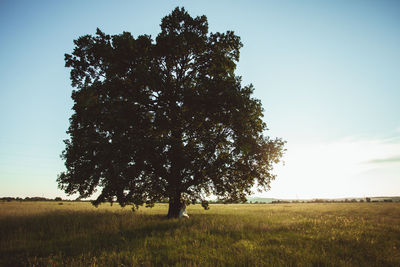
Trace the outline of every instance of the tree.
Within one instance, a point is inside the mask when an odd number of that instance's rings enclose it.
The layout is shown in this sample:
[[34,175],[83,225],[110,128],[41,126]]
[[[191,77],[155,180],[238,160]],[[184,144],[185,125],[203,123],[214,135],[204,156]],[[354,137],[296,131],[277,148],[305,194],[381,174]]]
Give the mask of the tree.
[[142,35],[135,38],[128,32],[113,36],[107,35],[98,29],[95,36],[85,35],[74,41],[75,47],[72,54],[65,54],[66,67],[71,68],[70,78],[75,89],[72,93],[74,104],[68,132],[70,138],[65,140],[66,148],[62,154],[67,169],[58,176],[59,187],[69,194],[79,193],[81,198],[87,198],[97,190],[102,190],[93,204],[109,201],[117,201],[123,206],[128,204],[152,206],[156,202],[168,198],[169,206],[168,217],[177,217],[184,201],[201,202],[207,209],[206,197],[212,194],[228,201],[244,201],[256,183],[259,189],[268,189],[275,176],[271,172],[274,163],[278,163],[282,155],[284,143],[281,139],[271,139],[263,134],[267,125],[262,121],[263,111],[260,101],[252,97],[253,85],[241,86],[241,78],[234,73],[242,44],[239,37],[231,31],[224,33],[208,33],[208,22],[205,16],[192,18],[183,8],[177,8],[161,20],[161,31],[154,41],[149,35]]

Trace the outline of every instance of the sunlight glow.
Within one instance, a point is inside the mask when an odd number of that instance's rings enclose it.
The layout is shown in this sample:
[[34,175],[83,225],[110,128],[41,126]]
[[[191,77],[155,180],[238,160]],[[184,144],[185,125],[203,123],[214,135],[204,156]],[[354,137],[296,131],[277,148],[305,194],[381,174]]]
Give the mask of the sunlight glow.
[[[392,192],[394,196],[399,193],[395,190],[400,187],[400,156],[400,139],[389,139],[357,140],[349,138],[333,142],[316,144],[292,145],[288,143],[284,166],[280,165],[276,167],[277,180],[272,182],[270,191],[262,195],[266,197],[271,197],[299,199],[308,198],[364,197],[372,194]],[[388,179],[392,182],[387,183]]]

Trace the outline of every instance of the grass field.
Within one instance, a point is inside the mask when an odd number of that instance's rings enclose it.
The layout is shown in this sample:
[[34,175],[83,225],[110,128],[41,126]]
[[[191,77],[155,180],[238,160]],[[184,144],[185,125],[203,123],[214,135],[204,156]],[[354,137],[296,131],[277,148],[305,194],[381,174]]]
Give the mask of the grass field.
[[166,220],[167,205],[160,204],[151,209],[142,208],[134,213],[128,208],[122,208],[117,205],[102,204],[97,210],[90,203],[64,202],[62,206],[57,202],[18,202],[0,202],[0,266],[118,266],[154,265],[193,266],[333,266],[400,266],[400,203],[372,203],[284,204],[252,204],[210,205],[211,210],[205,211],[198,205],[188,207],[189,219]]

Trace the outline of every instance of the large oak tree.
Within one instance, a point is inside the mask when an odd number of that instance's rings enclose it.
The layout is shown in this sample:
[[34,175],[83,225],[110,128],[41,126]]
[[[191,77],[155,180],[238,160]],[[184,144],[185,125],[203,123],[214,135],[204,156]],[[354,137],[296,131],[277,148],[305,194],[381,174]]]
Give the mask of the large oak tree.
[[65,54],[66,67],[71,68],[70,76],[74,89],[72,95],[74,102],[73,110],[68,131],[70,138],[65,140],[66,148],[62,154],[67,169],[58,176],[59,187],[69,194],[79,193],[80,197],[87,198],[97,190],[102,190],[94,204],[106,201],[117,201],[122,205],[133,204],[137,207],[144,204],[150,205],[161,200],[169,200],[168,217],[177,217],[184,201],[202,201],[206,208],[205,196],[214,195],[228,201],[244,201],[254,185],[261,189],[268,189],[275,176],[271,173],[274,163],[278,163],[282,156],[284,143],[281,139],[272,139],[264,135],[266,124],[262,121],[263,111],[260,101],[252,97],[253,85],[242,86],[241,79],[234,73],[242,44],[239,37],[231,31],[224,33],[209,33],[206,16],[192,18],[183,8],[177,8],[161,20],[161,31],[154,41],[149,35],[142,35],[135,38],[128,32],[111,36],[104,33],[98,29],[94,36],[86,35],[74,40],[75,46],[72,54]]

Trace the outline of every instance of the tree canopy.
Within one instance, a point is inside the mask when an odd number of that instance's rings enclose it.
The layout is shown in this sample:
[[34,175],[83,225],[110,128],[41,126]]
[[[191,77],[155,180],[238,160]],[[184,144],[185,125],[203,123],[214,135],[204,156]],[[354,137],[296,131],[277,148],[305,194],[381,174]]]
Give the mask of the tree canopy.
[[97,190],[102,190],[93,204],[108,201],[117,201],[122,205],[133,204],[137,207],[144,204],[151,205],[158,201],[169,200],[169,217],[176,217],[184,201],[201,201],[206,208],[206,196],[213,195],[228,201],[244,201],[254,185],[261,189],[269,189],[270,183],[275,177],[272,173],[273,164],[279,162],[283,152],[284,141],[278,138],[273,140],[263,133],[268,129],[262,119],[263,109],[260,101],[252,96],[254,89],[252,85],[242,86],[240,77],[234,73],[242,44],[239,37],[233,31],[209,33],[206,16],[191,17],[183,8],[177,8],[161,20],[161,31],[154,41],[150,35],[142,35],[135,38],[128,32],[111,36],[98,29],[95,35],[85,35],[74,41],[75,47],[72,54],[65,54],[66,67],[71,68],[70,76],[74,89],[72,93],[74,104],[68,132],[70,137],[65,141],[66,147],[62,154],[67,169],[58,176],[59,187],[69,194],[79,193],[80,197],[87,198]]

